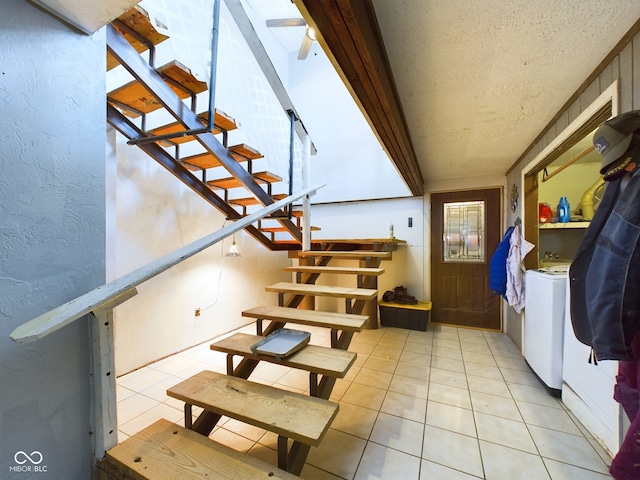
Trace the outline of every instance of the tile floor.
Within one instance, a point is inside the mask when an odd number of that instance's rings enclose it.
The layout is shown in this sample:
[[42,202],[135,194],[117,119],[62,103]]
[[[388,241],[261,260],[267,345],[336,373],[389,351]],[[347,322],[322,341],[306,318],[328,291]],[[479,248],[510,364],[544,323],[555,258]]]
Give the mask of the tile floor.
[[[504,334],[436,325],[423,332],[392,328],[367,330],[355,335],[350,348],[359,355],[347,377],[337,381],[331,399],[341,404],[339,414],[320,446],[311,450],[301,476],[308,480],[366,479],[413,480],[514,479],[593,480],[611,478],[607,473],[610,457],[556,398],[550,396],[531,372],[512,341]],[[225,372],[225,355],[210,350],[206,343],[117,379],[119,433],[121,441],[161,417],[182,424],[182,403],[165,395],[167,388],[204,369]],[[224,417],[209,437],[233,448],[276,464],[276,435]],[[308,392],[308,374],[272,364],[261,364],[249,379],[293,391]],[[312,344],[330,345],[328,330],[299,327],[312,332]],[[254,334],[254,326],[246,326],[241,331]]]

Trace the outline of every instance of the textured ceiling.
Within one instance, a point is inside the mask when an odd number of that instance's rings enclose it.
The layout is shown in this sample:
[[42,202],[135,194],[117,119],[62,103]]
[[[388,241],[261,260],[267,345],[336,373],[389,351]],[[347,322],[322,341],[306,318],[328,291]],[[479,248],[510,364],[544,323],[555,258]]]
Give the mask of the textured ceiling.
[[559,2],[555,0],[372,0],[415,150],[425,181],[503,173],[513,164],[640,16],[640,3],[636,0],[576,0]]
[[[464,177],[504,174],[525,151],[567,101],[640,17],[640,1],[636,0],[483,0],[372,0],[414,148],[425,182]],[[264,18],[287,18],[301,16],[290,0],[245,0]],[[304,27],[272,28],[275,35],[289,53],[297,50],[304,34]]]

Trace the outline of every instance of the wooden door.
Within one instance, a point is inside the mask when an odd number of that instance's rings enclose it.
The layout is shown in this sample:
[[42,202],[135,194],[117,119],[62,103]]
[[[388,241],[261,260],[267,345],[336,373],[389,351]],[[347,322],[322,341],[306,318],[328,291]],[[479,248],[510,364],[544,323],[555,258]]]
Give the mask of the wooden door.
[[431,194],[431,284],[432,322],[499,330],[501,326],[500,307],[500,297],[489,289],[489,266],[491,257],[502,237],[501,228],[501,188]]

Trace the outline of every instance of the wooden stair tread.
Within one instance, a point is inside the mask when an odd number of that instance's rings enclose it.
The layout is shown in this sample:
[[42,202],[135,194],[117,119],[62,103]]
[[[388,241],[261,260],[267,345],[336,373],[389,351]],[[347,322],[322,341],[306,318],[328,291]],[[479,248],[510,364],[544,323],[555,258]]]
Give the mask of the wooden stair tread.
[[[240,198],[230,199],[228,201],[229,204],[240,206],[244,206],[261,205],[260,201],[253,197],[248,197],[244,198]],[[286,197],[286,194],[274,194],[270,196],[276,201],[280,200]]]
[[263,156],[260,152],[253,148],[245,144],[239,144],[228,147],[229,152],[235,157],[236,155],[242,157],[245,159],[253,160],[256,159],[263,158]]
[[304,325],[316,326],[346,331],[356,332],[360,332],[369,320],[369,316],[365,315],[350,314],[331,312],[327,312],[269,305],[261,305],[242,312],[242,316],[246,317],[287,323],[288,322]]
[[238,333],[210,345],[211,350],[237,355],[269,362],[332,377],[343,378],[355,361],[357,355],[352,352],[313,345],[308,345],[299,351],[285,358],[278,360],[275,356],[263,355],[254,355],[251,349],[252,345],[265,338],[261,336]]
[[318,266],[292,266],[283,268],[285,271],[307,273],[321,273],[344,274],[353,274],[367,276],[378,276],[384,273],[386,271],[381,268],[346,267]]
[[[237,126],[234,119],[222,112],[216,109],[214,115],[214,126],[212,132],[217,135],[223,131],[229,131],[237,128]],[[153,136],[177,133],[186,130],[186,127],[179,122],[178,121],[152,129],[148,133]],[[175,137],[167,141],[160,141],[159,143],[164,146],[169,146],[172,144],[181,144],[195,139],[191,134],[186,136]],[[205,127],[208,122],[208,112],[204,112],[198,115],[198,118]]]
[[309,445],[318,446],[339,410],[338,404],[322,399],[288,391],[211,371],[203,371],[168,389],[167,395],[192,405],[196,405],[205,409],[278,434]]
[[280,282],[265,288],[266,292],[271,292],[297,294],[315,296],[323,296],[345,298],[364,300],[372,300],[376,298],[378,293],[376,289],[370,289],[343,287],[328,285],[302,284],[296,283]]
[[392,257],[392,253],[385,251],[366,251],[362,250],[346,251],[317,250],[298,251],[298,257],[328,257],[352,259],[378,258],[389,259]]
[[[107,95],[108,101],[117,102],[116,106],[123,109],[124,114],[134,118],[139,116],[137,112],[148,113],[152,112],[162,107],[160,103],[139,81],[135,80],[114,90]],[[188,68],[174,60],[157,69],[158,73],[165,79],[170,79],[179,84],[190,92],[196,94],[207,90],[207,84],[196,79]],[[170,83],[168,84],[178,97],[182,99],[188,98],[190,94]],[[121,105],[129,106],[133,110],[127,110]]]
[[[169,38],[168,36],[158,32],[152,22],[148,12],[139,6],[134,6],[118,18],[121,22],[154,45],[158,44]],[[135,49],[139,53],[146,51],[148,47],[137,39],[124,30],[120,28],[117,22],[113,25]],[[119,65],[118,60],[107,51],[107,71]]]
[[[267,233],[270,233],[285,232],[289,230],[284,227],[279,226],[276,226],[272,227],[261,227],[260,230]],[[322,229],[319,227],[315,226],[311,226],[311,231],[319,231]],[[304,230],[304,226],[302,226],[300,230]]]
[[[236,177],[229,177],[220,179],[207,181],[207,185],[212,188],[219,189],[229,189],[244,186]],[[252,175],[256,183],[273,183],[282,181],[282,178],[274,174],[267,171],[254,173]]]
[[124,471],[128,478],[143,479],[179,479],[244,480],[271,479],[292,480],[298,477],[249,455],[243,454],[209,439],[205,436],[175,424],[165,419],[161,419],[107,451],[104,462],[110,462]]

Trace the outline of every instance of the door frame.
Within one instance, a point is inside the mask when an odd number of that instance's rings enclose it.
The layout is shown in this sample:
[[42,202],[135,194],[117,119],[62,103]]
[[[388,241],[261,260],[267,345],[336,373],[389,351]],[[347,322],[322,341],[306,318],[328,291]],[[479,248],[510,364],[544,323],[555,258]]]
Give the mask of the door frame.
[[[425,202],[429,204],[425,206],[425,223],[424,237],[426,246],[425,251],[425,264],[428,265],[426,276],[428,279],[428,298],[432,299],[433,282],[432,271],[432,262],[431,262],[433,246],[431,244],[431,231],[432,227],[431,223],[432,195],[438,194],[485,190],[500,189],[500,202],[499,211],[500,217],[499,222],[501,233],[505,230],[506,215],[505,210],[506,206],[505,195],[507,194],[506,189],[506,177],[503,183],[490,184],[481,186],[435,190],[429,191],[425,198]],[[503,305],[504,302],[499,301],[499,312],[500,326],[498,331],[504,332],[506,310]],[[470,327],[460,326],[454,328],[476,328]],[[488,250],[489,260],[492,252]],[[502,233],[499,238],[502,239]]]

